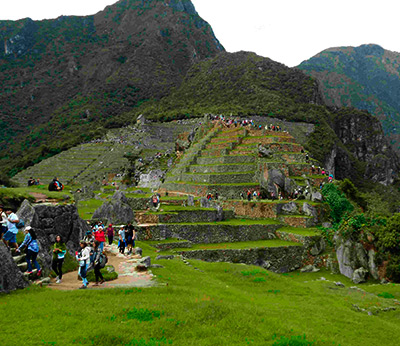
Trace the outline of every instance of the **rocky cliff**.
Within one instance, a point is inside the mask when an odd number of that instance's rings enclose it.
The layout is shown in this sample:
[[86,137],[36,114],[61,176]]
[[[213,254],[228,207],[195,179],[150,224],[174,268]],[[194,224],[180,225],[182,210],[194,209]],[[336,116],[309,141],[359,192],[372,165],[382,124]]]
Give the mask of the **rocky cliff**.
[[386,50],[377,45],[369,44],[356,47],[340,47],[327,49],[299,65],[298,68],[315,78],[319,81],[324,100],[328,105],[338,107],[352,107],[362,110],[367,110],[381,121],[384,131],[390,138],[396,150],[400,151],[400,54]]
[[18,289],[24,288],[28,285],[28,281],[24,279],[23,275],[22,273],[13,259],[11,253],[1,241],[0,244],[0,256],[1,260],[0,265],[0,293],[8,293],[13,290]]

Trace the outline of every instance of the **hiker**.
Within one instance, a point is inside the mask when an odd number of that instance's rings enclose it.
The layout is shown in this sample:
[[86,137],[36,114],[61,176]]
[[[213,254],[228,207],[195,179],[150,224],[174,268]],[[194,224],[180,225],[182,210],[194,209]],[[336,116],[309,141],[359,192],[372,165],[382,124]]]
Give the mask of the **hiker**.
[[1,240],[3,236],[7,231],[7,217],[5,212],[4,211],[4,207],[2,206],[0,206],[0,240]]
[[160,201],[159,196],[155,194],[155,195],[152,196],[152,204],[155,209],[158,209]]
[[214,196],[215,200],[218,200],[219,196],[218,192],[215,192]]
[[240,194],[240,199],[244,200],[244,195],[242,191]]
[[27,185],[29,187],[35,185],[35,181],[36,183],[35,179],[32,178],[34,177],[30,177],[28,180]]
[[207,200],[211,201],[212,200],[212,196],[211,193],[208,193],[206,196]]
[[39,251],[39,247],[36,234],[31,226],[27,226],[24,231],[25,233],[25,237],[23,242],[16,251],[19,253],[22,250],[20,249],[26,247],[26,261],[28,266],[26,274],[33,274],[32,267],[32,262],[37,270],[37,276],[40,277],[42,272],[41,268],[37,260],[38,253]]
[[106,240],[105,238],[105,234],[103,229],[104,228],[100,226],[94,233],[94,237],[100,244],[100,250],[103,251],[104,249],[104,244]]
[[67,249],[65,244],[62,240],[60,235],[57,235],[55,241],[56,241],[53,246],[53,250],[52,267],[53,271],[57,274],[56,280],[56,284],[60,284],[62,280],[62,267],[66,253]]
[[109,246],[110,244],[110,247],[113,242],[114,234],[114,229],[112,225],[113,224],[109,224],[109,225],[106,230],[107,230],[107,234]]
[[125,241],[125,226],[122,226],[118,233],[119,237],[118,247],[121,254],[124,254],[126,244]]
[[134,241],[134,226],[129,221],[126,232],[126,237],[125,237],[127,245],[129,255],[132,254]]
[[86,289],[88,285],[88,281],[86,277],[87,276],[87,272],[88,264],[90,260],[90,249],[87,243],[83,240],[81,240],[80,243],[81,250],[80,251],[76,253],[76,258],[79,262],[79,268],[78,275],[81,276],[82,280],[82,286],[78,289]]
[[10,245],[11,246],[17,249],[18,249],[17,240],[16,241],[16,236],[18,233],[18,229],[16,225],[19,223],[19,219],[17,215],[13,213],[11,209],[7,209],[9,210],[6,210],[7,224],[7,230],[2,239],[7,248],[10,249]]
[[94,245],[93,264],[94,271],[96,283],[95,282],[94,286],[97,286],[104,283],[104,279],[102,274],[100,270],[101,270],[101,265],[102,255],[103,251],[100,248],[100,242],[97,240],[95,240]]
[[247,193],[247,200],[250,201],[251,201],[251,199],[252,195],[250,190],[248,190]]
[[253,200],[256,200],[258,195],[256,190],[254,190],[253,195]]

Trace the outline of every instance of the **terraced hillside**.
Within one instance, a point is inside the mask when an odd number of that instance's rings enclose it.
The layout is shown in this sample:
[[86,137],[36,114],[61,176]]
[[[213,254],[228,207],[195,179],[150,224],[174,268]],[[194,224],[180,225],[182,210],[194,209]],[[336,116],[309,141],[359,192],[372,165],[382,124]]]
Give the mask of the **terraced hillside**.
[[83,183],[97,181],[101,181],[103,176],[112,173],[121,173],[122,169],[128,162],[123,156],[137,148],[143,149],[143,157],[153,156],[158,152],[173,151],[176,138],[181,132],[190,131],[197,126],[197,119],[184,122],[178,122],[147,124],[137,127],[129,127],[122,129],[109,130],[102,139],[96,142],[84,144],[77,146],[41,162],[17,174],[13,179],[24,186],[30,177],[38,179],[45,184],[49,182],[56,176],[64,183],[76,182]]
[[[300,267],[307,263],[321,264],[323,260],[324,242],[316,227],[326,218],[327,210],[318,192],[319,185],[326,177],[312,173],[312,161],[289,133],[241,128],[224,128],[217,123],[207,128],[201,139],[187,150],[167,177],[160,190],[161,195],[168,194],[168,204],[163,204],[159,210],[136,211],[136,219],[139,228],[138,235],[140,240],[147,240],[167,255],[181,254],[185,257],[210,261],[223,261],[256,264],[277,272],[287,272]],[[258,191],[262,188],[271,193],[282,196],[282,199],[241,199],[240,194],[246,195],[248,191]],[[294,190],[303,190],[303,194],[296,199],[289,198]],[[210,193],[214,196],[217,191],[219,195],[218,200],[207,201],[206,194]],[[171,204],[172,195],[179,196],[180,203]],[[188,201],[182,200],[184,195],[188,195]],[[263,158],[259,151],[265,152]]]

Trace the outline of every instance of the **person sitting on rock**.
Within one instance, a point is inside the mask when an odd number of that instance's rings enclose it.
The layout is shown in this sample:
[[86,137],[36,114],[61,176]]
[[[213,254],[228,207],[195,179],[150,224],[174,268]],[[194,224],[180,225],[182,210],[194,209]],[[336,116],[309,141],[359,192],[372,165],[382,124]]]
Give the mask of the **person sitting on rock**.
[[48,190],[51,191],[62,191],[64,189],[64,185],[55,177],[49,185]]

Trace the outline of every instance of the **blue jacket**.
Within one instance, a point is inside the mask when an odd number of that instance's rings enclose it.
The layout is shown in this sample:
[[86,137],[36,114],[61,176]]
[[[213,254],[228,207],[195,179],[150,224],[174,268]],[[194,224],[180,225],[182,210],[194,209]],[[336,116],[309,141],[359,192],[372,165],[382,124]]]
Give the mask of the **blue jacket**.
[[39,246],[37,240],[32,240],[32,238],[30,234],[28,232],[25,237],[23,243],[19,246],[20,248],[24,246],[28,246],[28,250],[30,250],[34,252],[39,252]]

